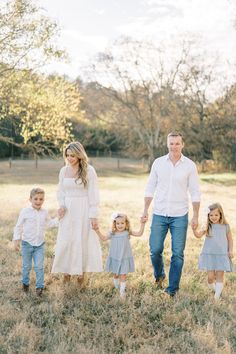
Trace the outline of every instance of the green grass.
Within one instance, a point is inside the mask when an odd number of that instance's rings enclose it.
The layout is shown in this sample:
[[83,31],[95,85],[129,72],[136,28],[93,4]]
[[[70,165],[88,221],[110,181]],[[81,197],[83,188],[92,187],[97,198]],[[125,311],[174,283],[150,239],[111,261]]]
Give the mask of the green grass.
[[[113,288],[111,276],[106,273],[88,275],[86,287],[79,287],[75,279],[67,286],[63,285],[61,277],[51,277],[50,272],[56,236],[56,230],[49,231],[46,236],[45,273],[47,288],[41,299],[36,297],[34,288],[35,280],[33,272],[29,295],[22,293],[20,281],[21,269],[21,256],[13,251],[11,243],[12,231],[20,209],[27,204],[28,194],[33,185],[41,185],[46,191],[45,206],[55,215],[57,206],[55,197],[57,176],[62,161],[56,162],[44,162],[36,172],[30,163],[13,167],[10,171],[0,163],[0,191],[1,199],[0,220],[0,254],[1,276],[0,299],[0,354],[20,353],[56,353],[60,354],[71,353],[87,354],[130,353],[146,354],[167,353],[204,353],[221,354],[236,353],[235,315],[236,311],[236,273],[227,274],[222,298],[220,302],[214,302],[213,296],[206,287],[206,273],[197,271],[197,263],[203,240],[195,239],[189,229],[185,257],[185,264],[179,293],[175,299],[166,298],[162,292],[157,290],[153,282],[152,268],[149,258],[148,240],[150,223],[146,227],[144,236],[140,239],[132,238],[131,242],[135,258],[136,272],[128,276],[127,285],[127,297],[124,302],[120,301],[118,294]],[[118,170],[99,161],[97,167],[94,160],[94,165],[98,171],[101,201],[100,223],[103,231],[110,227],[110,215],[113,210],[124,210],[130,217],[133,228],[137,228],[143,204],[143,193],[147,177],[141,166],[135,168],[134,175],[131,166]],[[233,174],[215,176],[213,181],[205,174],[201,183],[203,206],[210,200],[216,200],[222,203],[234,235],[236,234],[235,205],[236,186],[227,184],[227,180],[233,179]],[[165,249],[165,263],[168,272],[170,258],[170,240],[168,236]],[[104,263],[107,255],[108,243],[102,243]]]

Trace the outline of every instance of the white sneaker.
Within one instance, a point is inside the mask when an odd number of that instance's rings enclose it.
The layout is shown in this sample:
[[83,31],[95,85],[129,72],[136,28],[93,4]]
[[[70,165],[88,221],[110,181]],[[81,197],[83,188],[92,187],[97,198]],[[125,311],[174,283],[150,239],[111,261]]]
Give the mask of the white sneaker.
[[120,291],[120,298],[124,300],[126,297],[126,291],[124,290],[125,291]]

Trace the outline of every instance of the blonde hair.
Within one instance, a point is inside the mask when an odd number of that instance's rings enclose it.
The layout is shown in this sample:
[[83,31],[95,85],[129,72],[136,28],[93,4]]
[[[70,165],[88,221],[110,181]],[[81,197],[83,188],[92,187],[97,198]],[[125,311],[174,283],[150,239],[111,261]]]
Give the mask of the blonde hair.
[[211,236],[211,232],[212,222],[210,220],[209,216],[210,212],[211,212],[216,209],[219,211],[220,216],[219,223],[223,225],[224,225],[228,224],[224,214],[222,206],[218,203],[214,203],[209,206],[208,205],[209,211],[207,217],[206,234],[207,236]]
[[36,195],[38,194],[42,194],[45,195],[45,191],[41,188],[37,187],[38,188],[33,188],[30,192],[30,198],[32,198]]
[[84,183],[84,187],[86,187],[88,183],[87,168],[88,170],[88,157],[83,146],[80,142],[70,142],[66,147],[64,153],[65,159],[67,156],[67,151],[70,150],[78,159],[78,175],[76,179],[77,182],[79,178],[80,180],[81,178],[83,185]]
[[115,217],[115,218],[112,223],[112,231],[114,234],[117,230],[116,225],[116,220],[119,218],[123,218],[125,219],[126,227],[125,225],[125,230],[127,230],[129,234],[131,233],[131,229],[130,222],[126,214],[120,213]]

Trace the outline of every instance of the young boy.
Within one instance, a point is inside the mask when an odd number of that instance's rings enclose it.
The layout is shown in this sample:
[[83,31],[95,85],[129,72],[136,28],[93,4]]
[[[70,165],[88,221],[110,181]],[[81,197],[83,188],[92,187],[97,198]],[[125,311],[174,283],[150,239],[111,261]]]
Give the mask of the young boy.
[[17,223],[14,229],[13,241],[15,250],[20,251],[20,243],[21,241],[22,255],[22,287],[24,292],[28,292],[30,281],[29,277],[32,266],[32,258],[34,262],[34,270],[36,274],[36,294],[41,297],[44,287],[44,237],[46,228],[57,226],[58,222],[58,218],[51,219],[47,211],[41,208],[44,202],[45,196],[44,190],[40,188],[33,188],[30,193],[30,199],[31,206],[25,208],[21,210]]

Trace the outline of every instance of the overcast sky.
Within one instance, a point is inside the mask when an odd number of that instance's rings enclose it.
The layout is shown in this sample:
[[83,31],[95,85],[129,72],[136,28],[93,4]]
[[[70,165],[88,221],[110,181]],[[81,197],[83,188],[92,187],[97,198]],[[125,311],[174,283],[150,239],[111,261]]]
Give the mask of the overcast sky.
[[126,35],[141,39],[149,38],[158,43],[165,41],[174,45],[180,40],[195,37],[199,42],[199,51],[206,50],[208,60],[214,57],[217,52],[222,71],[226,66],[227,62],[236,63],[236,0],[35,0],[44,9],[48,16],[56,20],[61,28],[61,35],[58,44],[67,50],[71,58],[71,63],[67,65],[54,65],[53,69],[62,74],[64,73],[72,77],[78,76],[81,65],[97,52],[105,49],[110,42],[122,35]]

